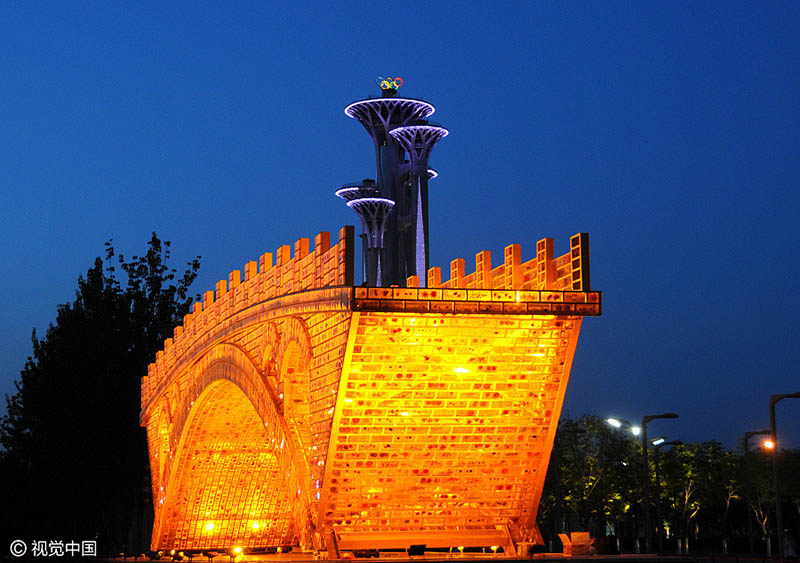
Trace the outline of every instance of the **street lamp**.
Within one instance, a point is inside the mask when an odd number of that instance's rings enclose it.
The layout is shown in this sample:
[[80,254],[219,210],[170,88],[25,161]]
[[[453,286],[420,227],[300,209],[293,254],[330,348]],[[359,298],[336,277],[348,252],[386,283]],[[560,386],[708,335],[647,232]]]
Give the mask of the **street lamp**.
[[671,446],[684,445],[681,440],[666,441],[665,438],[660,437],[650,442],[654,445],[655,459],[655,466],[657,489],[656,515],[659,521],[658,534],[658,549],[659,553],[663,553],[663,535],[661,530],[662,526],[661,507],[660,495],[661,491],[660,474],[659,452],[662,447]]
[[651,421],[657,419],[673,419],[678,418],[678,414],[670,412],[654,415],[646,415],[642,418],[641,429],[641,439],[643,456],[643,470],[644,480],[643,499],[645,511],[645,553],[651,552],[651,537],[650,533],[651,527],[651,519],[649,503],[649,484],[650,480],[648,458],[647,424]]
[[780,394],[772,395],[769,399],[771,440],[774,444],[773,459],[773,469],[776,509],[776,517],[778,552],[780,559],[784,558],[783,539],[783,531],[778,471],[778,456],[779,452],[777,436],[775,410],[775,405],[782,400],[788,398],[800,398],[800,392],[789,394]]
[[618,429],[623,427],[630,431],[635,436],[639,436],[641,432],[641,428],[633,425],[628,421],[624,419],[608,418],[604,421],[613,427]]
[[749,442],[752,437],[758,435],[770,435],[772,430],[766,429],[767,430],[753,431],[746,432],[743,439],[746,480],[746,491],[748,506],[748,530],[749,550],[750,554],[754,552],[754,545],[752,519],[752,494],[753,490],[751,474],[751,470],[749,456]]
[[633,435],[641,437],[643,456],[644,481],[643,500],[645,511],[645,552],[651,552],[651,539],[650,534],[651,522],[649,502],[649,484],[648,445],[646,427],[647,423],[655,419],[662,418],[678,418],[677,414],[670,412],[654,415],[647,415],[642,418],[641,426],[635,426],[625,419],[607,418],[606,422],[616,428],[625,428],[630,430]]

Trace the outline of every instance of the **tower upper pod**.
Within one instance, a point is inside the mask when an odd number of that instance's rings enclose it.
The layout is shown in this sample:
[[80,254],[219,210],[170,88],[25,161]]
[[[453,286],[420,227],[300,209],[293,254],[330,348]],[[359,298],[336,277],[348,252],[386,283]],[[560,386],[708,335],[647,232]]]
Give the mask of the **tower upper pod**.
[[404,81],[399,77],[379,78],[376,82],[381,89],[382,97],[359,100],[348,105],[344,110],[346,115],[359,121],[373,140],[376,158],[376,181],[377,197],[395,202],[386,212],[384,241],[379,278],[383,285],[405,285],[409,277],[417,275],[424,286],[429,265],[428,182],[431,175],[428,171],[428,159],[430,151],[436,142],[448,134],[445,128],[428,124],[426,119],[435,112],[434,106],[423,100],[396,96]]

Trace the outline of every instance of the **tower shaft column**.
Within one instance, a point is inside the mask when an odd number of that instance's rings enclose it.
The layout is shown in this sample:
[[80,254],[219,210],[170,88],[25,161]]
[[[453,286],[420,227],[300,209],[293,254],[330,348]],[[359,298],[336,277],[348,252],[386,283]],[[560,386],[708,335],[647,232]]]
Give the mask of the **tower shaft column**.
[[437,142],[449,133],[444,127],[425,124],[398,127],[389,132],[403,147],[410,157],[409,180],[411,184],[410,205],[407,214],[402,218],[400,227],[409,235],[405,244],[406,257],[402,266],[406,278],[413,275],[419,276],[421,286],[426,286],[429,263],[428,174],[428,159],[431,151]]

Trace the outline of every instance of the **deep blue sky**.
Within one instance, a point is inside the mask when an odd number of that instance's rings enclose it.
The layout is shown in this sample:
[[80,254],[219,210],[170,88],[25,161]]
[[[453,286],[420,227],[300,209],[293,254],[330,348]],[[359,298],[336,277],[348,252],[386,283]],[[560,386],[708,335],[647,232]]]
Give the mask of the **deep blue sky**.
[[[209,289],[231,270],[284,243],[356,222],[356,216],[331,194],[341,183],[375,175],[371,142],[359,124],[342,114],[347,103],[379,92],[373,81],[379,75],[403,76],[402,95],[427,99],[438,107],[434,118],[452,131],[433,151],[431,163],[442,175],[430,183],[431,263],[439,266],[488,248],[500,262],[504,245],[519,241],[525,258],[533,256],[535,240],[552,235],[558,254],[565,252],[571,233],[590,232],[593,287],[604,291],[604,317],[585,321],[564,406],[574,415],[591,412],[634,419],[671,409],[681,414],[678,421],[654,421],[649,432],[687,441],[719,439],[730,445],[746,431],[768,426],[768,395],[798,391],[798,223],[800,168],[800,13],[799,3],[498,3],[446,2],[315,3],[294,8],[270,3],[19,3],[0,3],[0,250],[0,290],[5,298],[0,333],[0,392],[9,392],[30,351],[31,328],[43,333],[60,303],[73,299],[77,281],[112,236],[119,252],[139,254],[153,230],[172,243],[176,265],[203,255],[196,293]],[[778,417],[787,445],[800,447],[800,400],[782,402]]]

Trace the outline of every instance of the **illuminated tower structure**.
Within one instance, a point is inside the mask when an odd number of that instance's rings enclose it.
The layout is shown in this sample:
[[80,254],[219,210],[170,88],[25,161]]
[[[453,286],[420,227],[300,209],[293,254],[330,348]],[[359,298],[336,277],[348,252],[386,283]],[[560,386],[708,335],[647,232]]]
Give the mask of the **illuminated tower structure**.
[[366,179],[359,185],[346,185],[336,191],[335,195],[345,200],[348,206],[358,214],[361,220],[363,229],[362,240],[362,262],[364,273],[364,279],[369,286],[381,286],[381,275],[382,253],[384,246],[384,237],[386,224],[395,202],[389,199],[378,197],[379,192],[375,185],[374,180]]
[[[428,180],[431,175],[427,165],[431,150],[438,141],[448,135],[449,131],[443,127],[429,124],[426,120],[417,124],[399,127],[389,132],[403,147],[410,157],[410,168],[407,186],[411,191],[407,200],[409,207],[402,219],[403,231],[401,231],[401,252],[408,263],[412,261],[417,273],[427,272],[429,267],[428,188]],[[425,276],[420,276],[420,285],[425,286]],[[416,230],[413,234],[409,231],[413,226]]]
[[[424,285],[429,264],[428,239],[428,196],[427,183],[430,175],[427,171],[427,159],[433,144],[448,133],[445,128],[430,126],[424,120],[435,112],[434,105],[421,100],[397,97],[397,83],[382,82],[383,97],[356,101],[345,108],[346,115],[358,120],[366,129],[373,141],[376,155],[377,173],[377,188],[381,198],[393,201],[395,205],[387,220],[380,279],[383,286],[396,285],[405,286],[408,277],[417,275]],[[426,139],[422,147],[412,147],[409,151],[408,140],[418,140]],[[404,129],[413,126],[427,128],[418,131]],[[412,153],[410,162],[406,160],[406,150]]]

